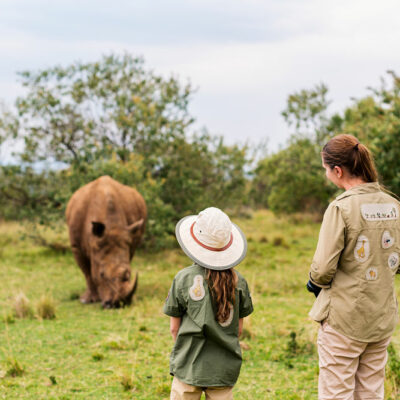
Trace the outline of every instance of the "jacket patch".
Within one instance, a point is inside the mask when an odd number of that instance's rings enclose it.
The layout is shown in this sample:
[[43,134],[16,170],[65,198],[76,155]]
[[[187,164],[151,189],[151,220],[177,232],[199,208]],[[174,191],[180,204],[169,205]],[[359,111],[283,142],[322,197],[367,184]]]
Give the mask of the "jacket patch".
[[233,319],[234,313],[234,308],[232,304],[231,303],[229,304],[230,312],[229,316],[227,320],[223,322],[219,322],[219,323],[222,327],[226,327],[230,325]]
[[205,295],[205,290],[203,284],[203,277],[200,275],[196,275],[194,278],[193,284],[190,288],[189,290],[189,294],[190,296],[193,300],[198,301],[203,299]]
[[369,204],[361,204],[361,213],[364,219],[369,221],[384,220],[394,220],[398,219],[399,213],[398,206],[394,203],[373,203]]
[[400,263],[400,258],[398,253],[394,252],[390,254],[388,260],[388,265],[392,270],[396,270],[398,267]]
[[375,280],[378,278],[378,272],[377,268],[373,267],[371,267],[367,269],[366,275],[366,279],[370,281]]
[[385,249],[387,249],[391,247],[394,243],[394,238],[393,238],[388,230],[385,230],[382,235],[382,247]]
[[357,242],[354,251],[354,255],[357,261],[361,262],[361,263],[366,261],[369,257],[370,253],[370,248],[369,239],[364,235],[360,235],[357,240]]

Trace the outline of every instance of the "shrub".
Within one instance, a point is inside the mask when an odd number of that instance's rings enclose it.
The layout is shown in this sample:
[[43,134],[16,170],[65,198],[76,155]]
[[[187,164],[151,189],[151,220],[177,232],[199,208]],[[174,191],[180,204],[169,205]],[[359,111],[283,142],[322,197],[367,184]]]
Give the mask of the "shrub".
[[227,146],[221,137],[213,137],[206,133],[199,135],[188,135],[188,128],[194,120],[189,114],[188,105],[193,91],[190,84],[183,84],[173,77],[166,79],[145,68],[143,60],[129,54],[105,56],[93,63],[77,63],[64,67],[59,66],[41,71],[25,71],[19,75],[26,90],[24,96],[17,99],[13,112],[0,113],[0,128],[6,132],[0,137],[14,138],[24,142],[23,151],[18,154],[20,165],[0,167],[0,217],[28,219],[44,225],[52,223],[61,225],[67,201],[78,188],[103,175],[108,175],[122,183],[136,188],[145,198],[148,208],[148,219],[144,243],[147,247],[162,248],[174,243],[174,228],[178,218],[195,213],[210,205],[234,208],[247,200],[245,168],[248,162],[246,146]]
[[309,139],[298,137],[293,137],[288,147],[260,161],[255,171],[255,176],[252,189],[252,195],[257,205],[269,208],[273,211],[284,215],[299,211],[320,212],[326,208],[329,199],[335,190],[333,185],[329,185],[325,178],[319,153],[319,147]]

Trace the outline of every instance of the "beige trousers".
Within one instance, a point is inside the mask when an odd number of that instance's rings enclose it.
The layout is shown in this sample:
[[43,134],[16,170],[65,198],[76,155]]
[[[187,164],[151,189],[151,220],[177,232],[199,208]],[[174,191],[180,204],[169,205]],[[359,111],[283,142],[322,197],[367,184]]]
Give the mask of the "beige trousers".
[[233,387],[200,387],[189,385],[180,381],[174,376],[172,383],[170,400],[200,400],[203,390],[207,400],[233,400]]
[[385,367],[387,360],[387,348],[390,342],[390,337],[375,343],[368,343],[356,341],[345,336],[335,330],[325,322],[320,328],[318,335],[319,371],[318,400],[384,400],[384,389]]

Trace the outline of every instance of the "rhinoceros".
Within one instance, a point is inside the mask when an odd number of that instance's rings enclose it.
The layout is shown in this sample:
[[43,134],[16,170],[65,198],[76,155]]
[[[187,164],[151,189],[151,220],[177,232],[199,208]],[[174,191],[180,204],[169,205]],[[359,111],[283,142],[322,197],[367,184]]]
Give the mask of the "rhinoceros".
[[144,232],[147,215],[147,209],[143,197],[133,188],[126,186],[107,176],[102,176],[77,190],[72,196],[67,205],[66,212],[66,217],[72,251],[76,261],[85,276],[87,289],[80,297],[81,303],[89,303],[101,301],[103,308],[113,308],[130,303],[137,286],[138,273],[132,280],[130,262]]

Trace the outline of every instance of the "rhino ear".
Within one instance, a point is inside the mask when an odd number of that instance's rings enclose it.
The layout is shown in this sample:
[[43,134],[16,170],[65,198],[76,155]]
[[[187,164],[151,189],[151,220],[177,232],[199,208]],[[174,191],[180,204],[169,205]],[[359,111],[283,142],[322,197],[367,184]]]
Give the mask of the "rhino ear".
[[92,232],[95,236],[100,237],[102,237],[104,233],[105,229],[105,225],[103,223],[99,222],[92,222]]
[[140,219],[140,220],[128,226],[127,228],[131,234],[135,234],[139,229],[141,229],[144,223],[144,219]]

